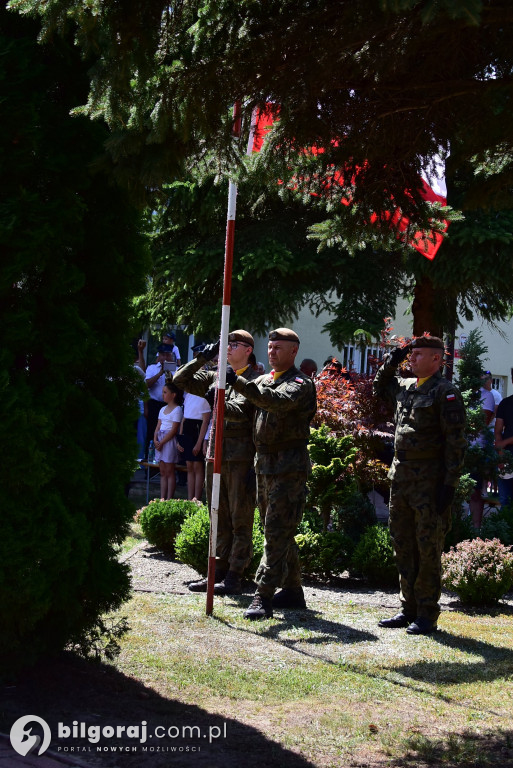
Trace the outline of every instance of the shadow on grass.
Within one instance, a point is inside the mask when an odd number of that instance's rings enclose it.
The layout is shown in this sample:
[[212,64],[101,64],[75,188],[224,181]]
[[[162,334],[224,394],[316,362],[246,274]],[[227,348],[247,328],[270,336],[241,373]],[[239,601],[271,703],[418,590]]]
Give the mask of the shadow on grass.
[[[211,768],[238,768],[242,764],[247,768],[260,768],[264,765],[285,768],[313,768],[312,763],[268,738],[261,731],[232,719],[213,714],[200,707],[162,696],[136,679],[124,675],[110,665],[85,661],[67,653],[51,662],[47,661],[24,673],[13,684],[1,686],[0,731],[8,734],[14,722],[24,715],[36,715],[46,720],[52,731],[51,751],[70,758],[76,757],[83,762],[110,768],[133,768],[143,765],[159,768],[171,765],[181,768],[196,766]],[[137,738],[128,738],[126,734],[109,738],[102,736],[96,745],[87,738],[94,733],[87,730],[90,726],[105,727],[141,726],[144,720],[147,725],[147,734],[154,733],[155,728],[171,729],[171,734],[163,738],[149,737],[143,746]],[[73,721],[85,724],[85,735],[59,739],[58,723],[71,728]],[[38,727],[35,723],[33,732],[36,736]]]
[[[377,636],[369,632],[323,618],[321,613],[307,609],[305,610],[288,610],[286,616],[282,619],[275,615],[274,620],[271,624],[266,623],[259,625],[264,628],[258,632],[259,636],[272,640],[287,648],[312,659],[336,665],[336,661],[314,651],[310,652],[304,646],[321,646],[327,642],[337,641],[341,644],[349,644],[378,640]],[[216,620],[239,631],[254,635],[254,623],[248,621],[248,627],[235,626],[225,619],[214,616]],[[312,637],[305,636],[300,634],[297,638],[280,636],[282,632],[289,631],[293,628],[318,633]],[[247,599],[243,598],[240,602],[247,608]]]
[[446,768],[487,768],[491,766],[496,766],[502,768],[513,765],[513,730],[499,730],[489,733],[478,733],[466,731],[459,733],[450,733],[447,739],[431,739],[419,734],[412,735],[405,740],[406,755],[393,758],[386,764],[393,768],[417,768],[421,766],[442,766]]
[[470,638],[465,638],[443,631],[430,636],[432,640],[448,648],[460,651],[475,656],[480,656],[479,660],[465,662],[449,661],[421,661],[396,667],[396,671],[407,677],[428,682],[447,685],[481,681],[491,681],[498,678],[511,676],[513,672],[513,650]]

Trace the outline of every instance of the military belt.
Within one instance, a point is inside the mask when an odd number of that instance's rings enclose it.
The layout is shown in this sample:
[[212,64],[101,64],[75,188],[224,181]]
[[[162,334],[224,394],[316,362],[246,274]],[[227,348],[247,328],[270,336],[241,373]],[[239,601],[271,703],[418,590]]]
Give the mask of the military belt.
[[246,437],[251,438],[252,429],[252,425],[249,423],[246,429],[232,429],[226,428],[224,431],[224,437]]
[[442,458],[441,454],[439,450],[424,451],[420,451],[396,450],[394,454],[395,458],[399,461],[411,461],[429,459],[440,459]]
[[256,450],[258,454],[274,454],[279,452],[285,450],[293,448],[306,448],[306,440],[291,440],[289,441],[284,441],[280,443],[273,445],[262,445],[260,444],[256,445]]

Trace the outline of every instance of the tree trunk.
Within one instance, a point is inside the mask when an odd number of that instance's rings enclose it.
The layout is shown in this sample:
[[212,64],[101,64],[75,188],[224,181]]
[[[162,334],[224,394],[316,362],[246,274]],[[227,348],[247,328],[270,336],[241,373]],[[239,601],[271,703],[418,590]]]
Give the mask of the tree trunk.
[[412,308],[413,314],[413,334],[420,337],[424,332],[443,338],[443,327],[436,318],[435,305],[435,290],[431,278],[424,276],[415,284],[414,296]]

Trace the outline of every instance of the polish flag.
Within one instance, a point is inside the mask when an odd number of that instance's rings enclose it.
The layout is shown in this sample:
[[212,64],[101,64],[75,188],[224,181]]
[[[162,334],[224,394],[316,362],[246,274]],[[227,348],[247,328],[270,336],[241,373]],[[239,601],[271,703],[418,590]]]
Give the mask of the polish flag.
[[[447,193],[445,181],[445,165],[443,159],[437,156],[434,163],[435,173],[430,175],[423,171],[419,181],[419,191],[422,198],[428,202],[440,202],[444,207],[447,203]],[[255,110],[253,114],[248,145],[248,154],[261,151],[266,135],[271,129],[279,108],[270,105],[263,110]],[[419,231],[413,235],[409,242],[420,253],[430,260],[434,259],[443,241],[443,237],[440,232],[432,231],[428,233]],[[387,220],[393,225],[398,232],[405,232],[409,225],[409,219],[401,213],[400,208],[392,212],[387,212],[380,217],[374,213],[371,218],[372,223],[377,222],[379,218]],[[334,181],[343,187],[343,175],[339,170],[333,174],[332,181],[327,182],[328,188]],[[345,205],[350,205],[350,200],[343,196],[341,203]],[[312,147],[311,152],[315,154],[325,151]],[[447,231],[449,224],[445,219],[443,232]]]

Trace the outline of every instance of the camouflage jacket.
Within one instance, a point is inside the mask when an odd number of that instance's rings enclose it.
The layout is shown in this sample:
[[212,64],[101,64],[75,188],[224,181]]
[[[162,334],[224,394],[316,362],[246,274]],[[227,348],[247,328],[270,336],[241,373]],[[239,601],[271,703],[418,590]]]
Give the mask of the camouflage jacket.
[[417,378],[403,378],[396,373],[396,368],[386,361],[377,373],[373,385],[375,394],[385,399],[395,407],[395,454],[389,474],[390,479],[395,476],[398,465],[405,461],[429,461],[430,472],[436,471],[432,463],[439,464],[435,474],[443,474],[443,484],[456,486],[462,471],[466,442],[464,434],[465,422],[465,409],[462,398],[457,388],[442,376],[438,371],[417,388]]
[[[232,388],[228,386],[225,391],[225,410],[230,402],[237,403],[241,416],[237,422],[225,420],[223,430],[222,462],[236,461],[252,461],[255,453],[255,449],[252,436],[252,430],[254,411],[254,407]],[[204,396],[209,388],[216,384],[217,376],[216,371],[199,370],[205,365],[205,361],[200,354],[197,358],[182,366],[173,376],[173,382],[180,388],[192,394]],[[249,366],[240,377],[246,380],[252,380],[258,377],[258,373]]]
[[[253,434],[256,449],[255,464],[256,472],[260,474],[282,474],[300,471],[308,473],[311,467],[307,447],[310,437],[310,423],[316,412],[316,389],[312,380],[293,366],[275,381],[272,374],[266,374],[251,382],[239,377],[232,387],[255,406]],[[237,418],[236,409],[230,406],[227,413],[228,418]]]

